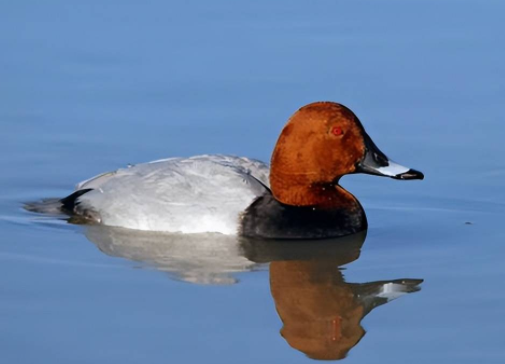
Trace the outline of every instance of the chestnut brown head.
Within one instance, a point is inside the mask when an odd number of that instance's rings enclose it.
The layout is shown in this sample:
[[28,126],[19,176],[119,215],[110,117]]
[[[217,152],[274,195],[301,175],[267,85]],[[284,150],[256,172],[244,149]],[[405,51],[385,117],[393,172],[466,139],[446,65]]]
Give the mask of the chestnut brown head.
[[305,106],[298,110],[289,120],[283,129],[278,140],[272,156],[270,181],[273,194],[282,203],[297,205],[310,204],[310,199],[300,198],[313,186],[336,185],[341,176],[352,173],[365,173],[386,176],[398,179],[423,179],[423,174],[392,162],[377,148],[371,139],[366,133],[361,123],[351,110],[340,104],[332,102],[316,102]]

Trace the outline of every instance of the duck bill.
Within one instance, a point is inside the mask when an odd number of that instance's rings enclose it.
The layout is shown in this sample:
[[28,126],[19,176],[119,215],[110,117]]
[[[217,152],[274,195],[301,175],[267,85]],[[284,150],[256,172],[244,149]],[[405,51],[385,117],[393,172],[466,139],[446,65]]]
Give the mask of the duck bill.
[[362,173],[388,177],[395,179],[405,180],[424,179],[424,175],[422,172],[403,166],[392,161],[378,148],[369,136],[365,132],[364,137],[365,147],[366,149],[364,158],[356,165],[356,173]]

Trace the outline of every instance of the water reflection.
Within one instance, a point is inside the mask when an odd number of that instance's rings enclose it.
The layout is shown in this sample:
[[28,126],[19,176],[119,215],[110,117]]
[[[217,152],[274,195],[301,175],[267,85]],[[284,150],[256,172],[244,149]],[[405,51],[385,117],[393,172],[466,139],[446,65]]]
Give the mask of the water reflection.
[[139,231],[119,228],[114,228],[98,225],[88,225],[85,231],[86,237],[91,241],[103,252],[108,255],[146,263],[162,271],[169,273],[172,278],[190,283],[207,284],[233,284],[237,282],[234,273],[254,270],[257,264],[245,257],[242,253],[241,246],[236,237],[219,234],[171,234]]
[[312,359],[333,360],[345,358],[347,354],[361,339],[366,334],[361,324],[362,319],[375,308],[405,294],[420,290],[421,279],[399,279],[388,281],[379,281],[360,284],[346,282],[340,267],[359,259],[361,248],[366,238],[366,231],[358,234],[336,240],[330,240],[306,242],[266,242],[247,242],[245,251],[252,260],[259,261],[270,261],[270,287],[277,311],[283,323],[281,334],[291,347],[304,353]]
[[358,259],[366,236],[366,232],[336,240],[312,241],[254,241],[216,234],[194,235],[150,233],[97,226],[87,226],[85,235],[103,252],[109,255],[146,263],[170,274],[174,278],[193,283],[206,284],[232,284],[237,282],[234,273],[256,270],[269,262],[271,292],[278,313],[283,323],[281,334],[291,347],[304,353],[314,359],[334,360],[344,358],[366,333],[361,324],[362,319],[375,308],[405,294],[418,291],[422,279],[400,279],[362,283],[346,283],[341,267]]

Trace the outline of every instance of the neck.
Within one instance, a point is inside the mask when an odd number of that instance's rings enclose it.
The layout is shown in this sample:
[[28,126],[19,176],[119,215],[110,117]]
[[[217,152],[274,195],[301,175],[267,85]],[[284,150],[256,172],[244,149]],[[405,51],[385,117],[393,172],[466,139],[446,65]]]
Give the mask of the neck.
[[338,180],[330,183],[304,183],[298,178],[279,178],[271,175],[271,186],[274,197],[280,202],[287,205],[298,206],[310,206],[329,209],[350,209],[361,208],[360,204],[354,196],[342,187],[338,185]]

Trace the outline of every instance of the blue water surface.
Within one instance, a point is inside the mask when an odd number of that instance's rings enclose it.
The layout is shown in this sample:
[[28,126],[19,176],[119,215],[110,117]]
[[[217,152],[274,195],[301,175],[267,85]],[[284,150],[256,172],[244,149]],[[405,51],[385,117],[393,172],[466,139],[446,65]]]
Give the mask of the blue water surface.
[[[406,278],[424,279],[421,290],[377,307],[363,318],[360,340],[346,345],[347,363],[503,363],[505,359],[505,298],[504,283],[505,149],[505,46],[505,2],[497,0],[272,1],[236,2],[228,0],[171,2],[27,0],[0,2],[0,312],[0,362],[5,363],[304,363],[320,358],[336,339],[334,334],[344,299],[354,284]],[[78,181],[118,167],[167,157],[214,153],[241,155],[268,161],[278,135],[287,118],[302,105],[317,100],[339,101],[354,110],[378,146],[394,160],[425,172],[426,180],[407,183],[365,175],[346,176],[341,183],[358,197],[366,210],[370,227],[359,257],[351,254],[326,270],[321,265],[283,265],[283,257],[256,259],[224,244],[210,252],[196,245],[139,244],[140,239],[116,239],[52,217],[42,217],[23,210],[23,202],[68,195]],[[327,309],[328,335],[302,325],[296,335],[288,330],[290,314],[298,307],[315,316]],[[288,279],[291,269],[305,273],[298,282]],[[303,278],[310,275],[331,279],[332,284]],[[285,297],[296,297],[291,304],[282,303]]]

